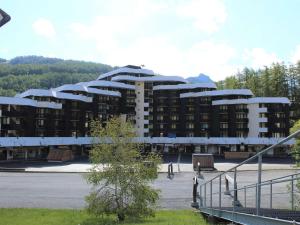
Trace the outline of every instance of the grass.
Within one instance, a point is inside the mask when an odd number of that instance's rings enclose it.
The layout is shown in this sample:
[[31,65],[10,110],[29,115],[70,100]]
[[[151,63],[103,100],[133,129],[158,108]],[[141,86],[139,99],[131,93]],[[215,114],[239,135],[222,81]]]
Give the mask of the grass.
[[129,225],[208,225],[203,218],[199,213],[188,210],[173,210],[168,211],[163,210],[157,212],[155,218],[148,218],[136,221],[128,219],[121,223],[117,223],[115,218],[112,217],[96,218],[89,215],[84,211],[80,210],[69,210],[47,209],[21,209],[13,208],[15,209],[0,208],[0,225],[112,225],[116,224]]

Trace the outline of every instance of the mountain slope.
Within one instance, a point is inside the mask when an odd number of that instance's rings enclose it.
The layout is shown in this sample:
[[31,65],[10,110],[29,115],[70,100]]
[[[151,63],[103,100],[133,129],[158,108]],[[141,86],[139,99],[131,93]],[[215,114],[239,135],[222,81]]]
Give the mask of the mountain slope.
[[209,76],[202,73],[199,74],[199,75],[195,77],[191,77],[187,78],[188,81],[192,83],[209,83],[213,82]]
[[55,58],[50,58],[39,56],[20,56],[10,60],[0,59],[0,96],[12,96],[19,92],[25,91],[30,88],[41,88],[46,89],[59,86],[64,84],[82,82],[95,79],[102,73],[110,71],[115,68],[108,65],[98,63],[70,60],[66,60]]

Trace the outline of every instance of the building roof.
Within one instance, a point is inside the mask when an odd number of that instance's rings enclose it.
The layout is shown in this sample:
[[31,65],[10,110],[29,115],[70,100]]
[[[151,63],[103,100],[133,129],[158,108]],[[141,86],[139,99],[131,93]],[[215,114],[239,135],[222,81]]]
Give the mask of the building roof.
[[159,75],[148,77],[138,77],[126,75],[119,75],[112,78],[112,81],[133,81],[150,82],[157,82],[161,81],[180,82],[187,83],[187,79],[186,81],[184,78],[177,76],[163,76]]
[[[220,144],[224,145],[233,144],[253,144],[270,145],[275,144],[284,139],[282,138],[266,138],[250,137],[246,138],[234,137],[214,137],[210,138],[204,137],[178,137],[174,138],[162,137],[137,137],[132,140],[137,143],[162,144]],[[32,146],[42,146],[65,145],[87,145],[99,142],[99,139],[92,137],[0,137],[0,147],[9,147]],[[295,139],[291,139],[282,145],[290,145],[295,143]]]
[[172,90],[187,89],[204,88],[212,88],[216,89],[217,88],[215,84],[216,83],[191,83],[189,84],[168,85],[158,85],[153,87],[153,90]]
[[238,95],[253,96],[253,94],[251,90],[247,89],[228,89],[224,90],[216,90],[212,91],[196,92],[192,92],[180,94],[180,98],[196,97],[211,96],[219,96],[234,95]]
[[155,73],[151,70],[147,69],[140,69],[129,67],[122,67],[114,70],[100,75],[97,79],[98,80],[104,79],[111,76],[124,73],[135,74],[142,74],[150,76],[153,76],[154,74]]
[[62,108],[62,104],[58,103],[42,101],[38,101],[30,99],[17,97],[0,97],[0,104],[3,105],[7,104],[8,105],[16,105],[29,106],[43,108],[61,109]]
[[212,105],[223,105],[240,104],[251,104],[266,103],[287,104],[291,104],[291,103],[288,98],[282,97],[254,97],[256,98],[242,99],[223,100],[220,100],[212,101]]
[[93,81],[77,83],[89,87],[110,87],[115,88],[126,89],[135,90],[135,86],[119,82],[110,81],[102,80],[93,80]]
[[67,91],[77,91],[89,93],[101,95],[106,95],[110,96],[121,97],[121,93],[117,91],[101,90],[102,89],[91,88],[86,86],[82,84],[65,84],[67,85],[63,85],[54,89],[56,91],[62,92]]
[[81,95],[76,95],[68,93],[65,93],[53,90],[54,89],[45,90],[47,89],[30,89],[26,91],[15,96],[18,97],[23,98],[31,96],[47,97],[51,97],[61,99],[65,99],[76,100],[86,102],[92,102],[92,98]]

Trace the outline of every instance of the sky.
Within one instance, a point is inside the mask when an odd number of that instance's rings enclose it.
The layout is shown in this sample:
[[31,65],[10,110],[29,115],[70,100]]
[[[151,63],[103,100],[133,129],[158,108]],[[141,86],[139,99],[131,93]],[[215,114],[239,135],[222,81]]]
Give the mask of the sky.
[[184,77],[196,76],[200,73],[204,73],[210,76],[213,80],[217,81],[234,74],[245,67],[260,68],[276,62],[294,63],[300,59],[300,31],[299,27],[300,15],[300,0],[42,0],[0,0],[0,8],[7,12],[12,18],[10,22],[0,28],[0,58],[10,59],[18,56],[33,55],[90,61],[108,64],[113,66],[136,65],[143,65],[157,73],[165,75],[176,75]]

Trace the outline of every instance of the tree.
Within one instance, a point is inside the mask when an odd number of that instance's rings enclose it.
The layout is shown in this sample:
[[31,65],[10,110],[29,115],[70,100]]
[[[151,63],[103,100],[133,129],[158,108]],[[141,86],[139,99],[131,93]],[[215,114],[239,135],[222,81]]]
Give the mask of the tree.
[[132,140],[136,135],[135,130],[131,123],[123,121],[120,117],[116,117],[109,120],[104,127],[99,121],[93,121],[91,125],[92,129],[92,136],[99,140],[99,143],[94,144],[91,153],[91,160],[94,165],[87,177],[87,181],[93,185],[92,191],[87,198],[88,208],[88,212],[97,215],[112,214],[117,215],[118,221],[123,221],[126,216],[134,217],[153,216],[156,204],[159,197],[158,190],[153,189],[148,183],[157,178],[157,169],[161,159],[156,155],[151,153],[145,156],[141,156],[140,145]]
[[[297,167],[299,167],[300,165],[300,136],[299,136],[295,138],[295,143],[292,148],[292,154],[296,162]],[[300,194],[299,196],[300,190],[300,180],[297,180],[296,185],[297,190],[294,194],[293,196],[295,204],[296,204],[295,208],[299,208],[300,204]],[[298,120],[293,126],[290,130],[290,133],[295,133],[295,132],[300,130],[300,120]],[[290,192],[291,190],[291,185],[288,185],[288,188]]]
[[[300,167],[300,137],[299,137],[295,139],[295,144],[294,144],[292,149],[292,153],[296,161],[298,167],[299,165]],[[300,130],[300,120],[298,120],[290,130],[290,133],[293,133],[299,130]]]

